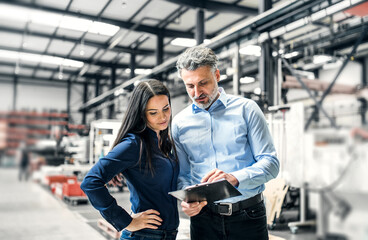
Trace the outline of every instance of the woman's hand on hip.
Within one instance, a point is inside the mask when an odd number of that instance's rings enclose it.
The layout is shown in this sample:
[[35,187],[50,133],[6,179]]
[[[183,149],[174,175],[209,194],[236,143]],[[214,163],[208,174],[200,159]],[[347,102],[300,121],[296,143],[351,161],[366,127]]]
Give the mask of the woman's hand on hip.
[[145,228],[152,229],[157,229],[160,224],[161,226],[162,219],[157,215],[161,215],[158,211],[151,209],[146,211],[135,214],[132,215],[133,220],[131,222],[125,229],[132,232],[140,230]]

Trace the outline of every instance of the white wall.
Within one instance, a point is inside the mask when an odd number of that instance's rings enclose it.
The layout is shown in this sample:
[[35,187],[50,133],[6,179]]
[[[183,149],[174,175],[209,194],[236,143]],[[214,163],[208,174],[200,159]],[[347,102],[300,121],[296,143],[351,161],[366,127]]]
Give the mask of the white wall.
[[188,96],[185,94],[171,99],[172,111],[172,113],[173,117],[183,109],[191,103],[191,102]]
[[[27,84],[18,83],[17,87],[16,110],[35,110],[39,112],[44,111],[49,111],[50,109],[54,109],[58,111],[67,111],[67,85],[59,86],[35,86]],[[81,123],[83,113],[77,112],[83,101],[83,86],[81,85],[72,84],[70,104],[71,110],[71,116],[75,123]],[[6,83],[2,82],[0,85],[0,111],[8,111],[12,110],[13,98],[13,83]],[[94,86],[90,86],[88,90],[90,99],[94,94]],[[90,117],[92,118],[92,113]]]
[[35,110],[39,112],[43,111],[47,111],[53,109],[60,111],[65,111],[67,107],[67,91],[65,87],[64,88],[60,87],[40,86],[26,85],[18,84],[17,89],[17,102],[16,106],[17,110],[27,109],[31,110]]
[[0,83],[0,111],[7,111],[12,110],[13,98],[13,84],[11,83]]
[[[363,75],[363,68],[362,64],[358,63],[359,62],[350,61],[344,69],[338,78],[335,84],[340,84],[351,85],[355,86],[362,83]],[[303,99],[309,98],[309,94],[303,89],[289,89],[288,94],[287,92],[287,97],[290,102],[297,101]],[[328,83],[332,82],[336,75],[340,67],[332,69],[326,70],[321,69],[319,72],[319,76],[318,79],[323,82],[328,82]]]
[[[363,77],[363,67],[361,63],[352,61],[349,61],[347,65],[342,72],[336,82],[336,83],[341,84],[354,85],[361,84]],[[328,82],[332,82],[336,75],[340,67],[337,68],[328,70],[323,70],[323,69],[319,71],[319,78],[321,81]]]

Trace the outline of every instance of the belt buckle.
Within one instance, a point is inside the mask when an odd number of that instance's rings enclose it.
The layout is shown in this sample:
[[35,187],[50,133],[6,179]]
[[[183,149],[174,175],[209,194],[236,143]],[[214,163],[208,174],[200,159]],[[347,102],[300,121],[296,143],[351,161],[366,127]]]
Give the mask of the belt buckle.
[[221,215],[227,216],[231,216],[232,214],[232,203],[227,203],[221,202],[223,203],[219,203],[219,205],[223,205],[228,206],[228,211],[224,213],[218,213]]

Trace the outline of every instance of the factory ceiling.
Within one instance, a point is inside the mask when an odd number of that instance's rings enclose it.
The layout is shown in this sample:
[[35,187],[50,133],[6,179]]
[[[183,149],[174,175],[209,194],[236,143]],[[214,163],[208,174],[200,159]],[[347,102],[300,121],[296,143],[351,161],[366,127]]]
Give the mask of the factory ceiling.
[[[250,66],[249,71],[244,70],[242,74],[256,73],[261,43],[267,39],[271,39],[279,49],[281,54],[296,68],[303,68],[306,64],[304,60],[314,55],[324,55],[339,57],[346,55],[353,46],[367,22],[367,1],[351,0],[305,0],[301,1],[283,0],[267,0],[263,1],[249,0],[97,0],[14,0],[10,1],[0,0],[0,81],[25,81],[30,84],[51,83],[65,83],[82,84],[86,82],[93,84],[98,79],[108,84],[111,77],[115,79],[114,86],[119,86],[138,76],[147,76],[159,73],[165,73],[166,78],[170,79],[168,69],[172,69],[175,58],[190,44],[195,45],[198,38],[199,9],[204,13],[203,20],[204,24],[203,35],[204,42],[214,49],[222,56],[223,67],[225,72],[226,61],[231,61],[230,51],[236,42],[242,49],[241,62]],[[357,57],[365,57],[368,53],[367,35],[357,50]],[[271,9],[266,12],[266,5],[272,5]],[[98,100],[104,101],[104,96]],[[251,50],[249,46],[256,46]]]

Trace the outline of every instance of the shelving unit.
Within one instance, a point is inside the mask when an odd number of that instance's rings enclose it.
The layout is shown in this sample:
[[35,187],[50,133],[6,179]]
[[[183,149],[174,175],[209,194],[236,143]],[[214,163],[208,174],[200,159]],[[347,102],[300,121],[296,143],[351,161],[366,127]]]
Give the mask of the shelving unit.
[[[7,157],[15,157],[17,149],[20,146],[21,142],[25,142],[28,147],[35,147],[39,141],[54,141],[53,148],[58,147],[62,138],[65,136],[84,134],[88,133],[88,127],[84,125],[69,124],[69,117],[67,113],[53,111],[47,112],[25,111],[11,111],[7,112],[0,112],[0,150],[2,150]],[[51,154],[53,151],[51,148]]]
[[19,145],[23,140],[29,146],[33,145],[42,139],[60,138],[63,136],[69,134],[66,130],[66,126],[68,125],[68,114],[64,113],[52,112],[44,112],[22,111],[11,111],[9,112],[0,112],[0,121],[6,122],[6,130],[5,128],[6,136],[6,149],[5,154],[9,156],[14,156]]

